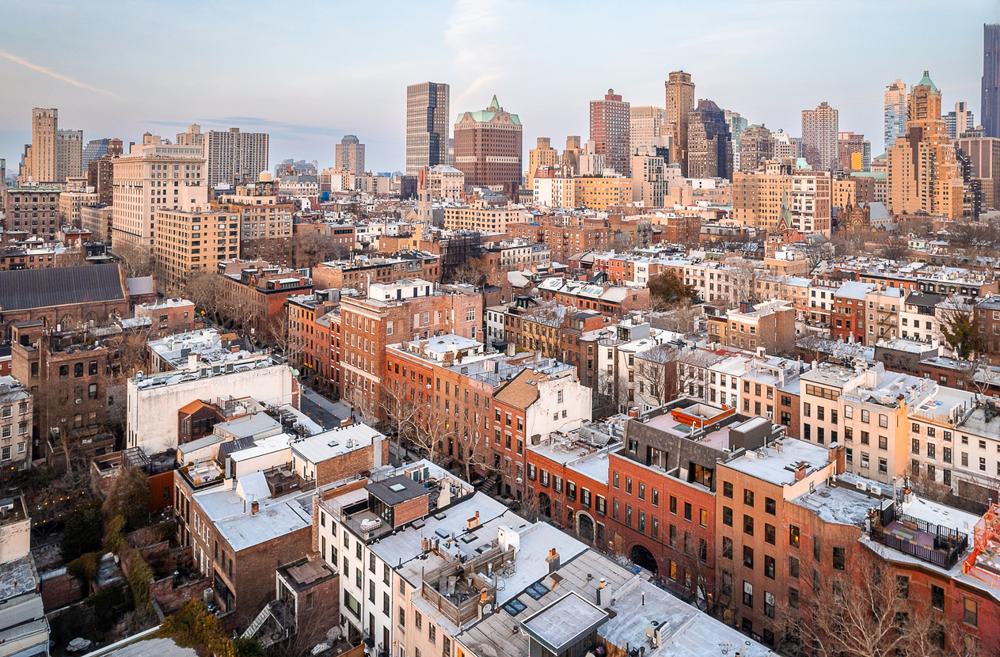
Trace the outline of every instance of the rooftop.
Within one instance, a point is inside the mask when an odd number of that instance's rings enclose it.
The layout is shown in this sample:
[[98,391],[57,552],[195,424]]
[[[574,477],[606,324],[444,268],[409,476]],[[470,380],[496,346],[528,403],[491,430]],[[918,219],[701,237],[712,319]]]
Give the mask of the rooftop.
[[336,428],[294,442],[291,447],[293,453],[310,462],[317,463],[348,453],[352,451],[370,446],[385,437],[379,432],[366,424],[357,423],[349,426]]
[[725,466],[748,475],[779,486],[789,485],[797,482],[796,473],[799,468],[804,468],[807,475],[819,470],[829,464],[829,454],[826,448],[793,438],[785,438],[758,449],[749,451],[727,462]]

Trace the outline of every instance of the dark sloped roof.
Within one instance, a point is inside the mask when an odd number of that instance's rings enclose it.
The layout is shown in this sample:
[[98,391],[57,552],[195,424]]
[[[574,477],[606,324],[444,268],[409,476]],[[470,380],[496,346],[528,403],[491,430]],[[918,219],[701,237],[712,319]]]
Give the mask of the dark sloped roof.
[[118,265],[88,265],[60,268],[16,270],[0,272],[0,311],[11,311],[62,305],[121,300],[127,299],[120,276]]

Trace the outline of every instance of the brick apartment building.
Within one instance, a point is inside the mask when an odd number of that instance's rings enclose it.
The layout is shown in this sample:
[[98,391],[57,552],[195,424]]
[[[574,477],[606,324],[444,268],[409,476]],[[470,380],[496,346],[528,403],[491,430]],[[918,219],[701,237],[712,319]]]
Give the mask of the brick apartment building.
[[795,321],[796,309],[782,299],[775,299],[770,301],[757,304],[741,303],[739,309],[730,309],[721,315],[716,315],[708,317],[708,335],[711,342],[755,352],[762,349],[771,354],[790,354],[794,348],[796,335]]
[[218,290],[219,306],[232,322],[253,335],[254,339],[263,344],[285,338],[287,321],[285,306],[289,297],[312,292],[313,284],[307,270],[294,270],[270,265],[266,263],[242,261],[224,261],[218,264],[219,282]]
[[592,284],[561,278],[547,278],[539,284],[538,289],[543,299],[555,301],[560,304],[600,313],[609,317],[619,318],[634,310],[647,310],[650,305],[650,293],[648,287],[627,287]]
[[573,255],[586,251],[602,251],[632,247],[643,247],[651,244],[652,228],[648,220],[639,218],[626,218],[620,215],[610,215],[605,218],[593,216],[566,214],[536,216],[528,223],[512,223],[507,225],[507,235],[512,238],[521,238],[544,244],[549,248],[552,261],[567,263]]
[[332,333],[331,321],[328,314],[337,307],[335,298],[339,290],[330,289],[316,292],[311,295],[290,296],[287,301],[289,361],[292,366],[302,371],[303,375],[312,381],[317,388],[323,391],[330,391],[333,386]]
[[134,318],[140,320],[148,320],[150,329],[149,338],[154,339],[181,332],[194,330],[196,312],[194,303],[186,299],[174,298],[165,298],[149,303],[138,304],[133,308]]
[[410,251],[383,257],[358,256],[351,260],[323,262],[312,267],[312,275],[316,289],[354,289],[364,293],[370,283],[392,283],[404,279],[417,278],[434,282],[440,281],[441,276],[439,256],[422,252]]
[[404,279],[390,284],[371,284],[367,298],[345,298],[341,300],[339,345],[340,397],[359,410],[364,417],[380,420],[385,418],[386,397],[383,388],[387,345],[419,338],[425,339],[438,334],[451,333],[474,340],[482,337],[483,297],[470,286],[445,286],[437,289],[432,282],[417,279]]
[[3,194],[5,215],[4,226],[5,231],[22,231],[31,235],[54,235],[62,224],[59,211],[59,199],[62,186],[38,186],[8,187]]

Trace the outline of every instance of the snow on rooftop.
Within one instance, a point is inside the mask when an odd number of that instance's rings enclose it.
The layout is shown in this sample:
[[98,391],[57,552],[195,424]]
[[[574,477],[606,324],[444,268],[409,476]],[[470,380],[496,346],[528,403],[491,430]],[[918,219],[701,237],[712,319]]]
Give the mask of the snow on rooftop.
[[295,442],[291,445],[293,453],[312,463],[318,463],[347,453],[352,451],[370,446],[385,437],[380,432],[365,424],[358,423],[346,427],[342,427],[323,432]]
[[791,484],[795,482],[795,465],[803,462],[807,464],[807,473],[814,472],[829,463],[829,454],[826,448],[793,438],[785,438],[766,447],[750,451],[726,463],[728,467],[759,479],[778,485]]

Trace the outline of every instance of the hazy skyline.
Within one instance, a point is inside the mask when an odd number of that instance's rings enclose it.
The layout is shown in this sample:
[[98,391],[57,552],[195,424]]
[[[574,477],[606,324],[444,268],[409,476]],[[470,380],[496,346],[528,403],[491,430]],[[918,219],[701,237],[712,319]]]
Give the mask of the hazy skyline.
[[605,4],[592,1],[529,3],[522,0],[434,0],[418,3],[384,3],[374,12],[369,4],[301,2],[292,5],[224,0],[157,2],[145,0],[94,3],[47,0],[0,0],[0,70],[6,94],[0,106],[0,155],[14,174],[24,145],[30,141],[31,107],[58,107],[61,128],[83,129],[85,140],[114,136],[137,142],[145,130],[171,138],[193,121],[214,129],[234,127],[271,133],[271,165],[290,156],[331,165],[335,143],[345,134],[356,134],[365,145],[368,168],[379,171],[403,169],[405,85],[428,80],[451,84],[451,113],[484,108],[493,94],[523,121],[525,159],[537,136],[548,136],[560,150],[567,134],[588,135],[588,100],[599,98],[611,87],[634,105],[663,105],[666,74],[681,68],[693,74],[697,98],[709,98],[755,122],[800,135],[800,111],[825,100],[840,110],[840,129],[865,133],[874,155],[882,152],[882,91],[897,77],[912,86],[926,68],[943,93],[945,112],[958,100],[968,101],[979,122],[983,23],[1000,21],[1000,1],[966,0],[946,6],[922,0],[820,2],[812,0],[717,1],[710,7],[672,1]]

